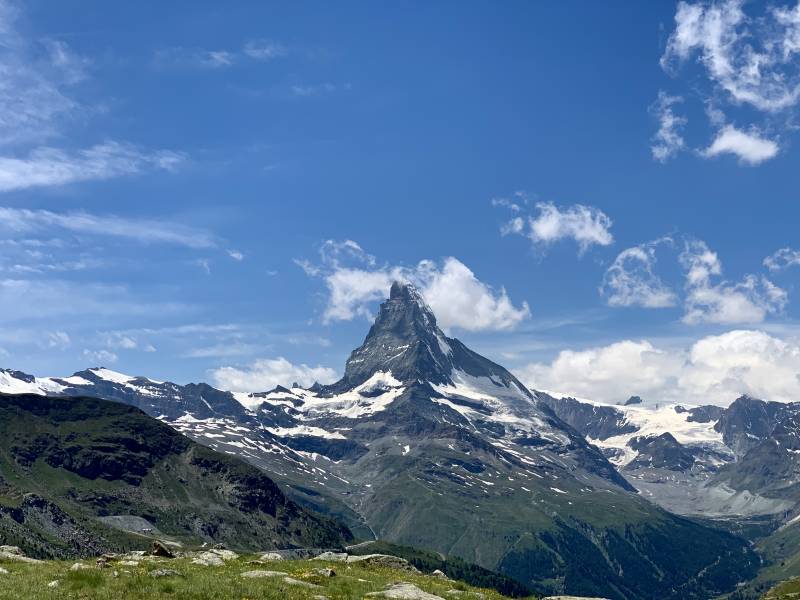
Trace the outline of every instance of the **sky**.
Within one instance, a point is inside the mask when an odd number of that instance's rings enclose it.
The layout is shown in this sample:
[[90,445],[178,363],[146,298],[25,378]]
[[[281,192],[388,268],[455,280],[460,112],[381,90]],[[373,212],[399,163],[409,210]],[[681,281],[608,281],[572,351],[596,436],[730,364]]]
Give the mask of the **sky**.
[[612,403],[637,393],[648,402],[728,403],[743,393],[780,401],[800,400],[800,211],[799,194],[800,4],[793,2],[476,2],[395,3],[143,2],[0,0],[0,364],[39,375],[62,375],[95,365],[180,383],[203,380],[228,390],[259,391],[281,384],[335,381],[395,278],[417,284],[446,332],[514,371],[527,385]]

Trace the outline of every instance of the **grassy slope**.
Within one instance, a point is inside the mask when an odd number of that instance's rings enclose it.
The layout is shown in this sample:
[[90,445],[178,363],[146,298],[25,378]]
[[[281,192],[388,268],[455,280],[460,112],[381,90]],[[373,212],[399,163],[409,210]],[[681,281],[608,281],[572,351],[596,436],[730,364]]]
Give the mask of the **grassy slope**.
[[[127,405],[93,399],[64,400],[27,396],[0,396],[0,541],[21,546],[34,555],[57,557],[115,549],[129,549],[146,545],[148,540],[105,527],[96,520],[97,516],[132,515],[145,517],[166,535],[185,542],[221,542],[235,549],[250,550],[297,546],[336,547],[351,538],[345,528],[292,504],[264,473],[242,461],[197,445],[162,423]],[[36,507],[28,494],[54,502],[55,506]],[[69,530],[53,528],[53,521],[76,524]],[[51,512],[61,510],[56,519],[50,519]]]
[[[12,563],[1,564],[11,573],[0,576],[0,600],[57,600],[71,598],[90,600],[116,600],[121,597],[130,600],[173,597],[185,600],[223,600],[227,599],[304,600],[323,595],[331,600],[360,600],[369,592],[381,591],[388,583],[409,582],[430,593],[446,598],[475,598],[479,596],[450,594],[449,590],[478,591],[488,600],[500,600],[506,597],[493,590],[477,589],[456,581],[444,581],[430,576],[380,567],[369,567],[319,561],[275,561],[265,565],[251,565],[246,563],[254,558],[244,556],[221,567],[202,567],[177,559],[154,563],[141,563],[139,567],[119,567],[70,572],[71,562],[51,561],[35,565]],[[244,572],[256,569],[283,571],[293,578],[322,586],[313,590],[284,583],[278,578],[247,579],[240,576]],[[168,568],[179,572],[182,576],[155,579],[147,575],[149,571],[158,568]],[[311,568],[333,567],[337,575],[330,578],[312,574]],[[58,588],[48,588],[48,582],[60,580]]]

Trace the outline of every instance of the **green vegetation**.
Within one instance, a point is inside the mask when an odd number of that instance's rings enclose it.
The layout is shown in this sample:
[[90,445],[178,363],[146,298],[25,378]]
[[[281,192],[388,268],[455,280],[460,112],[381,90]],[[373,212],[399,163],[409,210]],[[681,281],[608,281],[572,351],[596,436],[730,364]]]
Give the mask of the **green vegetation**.
[[[262,600],[304,600],[323,595],[330,600],[361,600],[367,593],[383,591],[388,585],[408,582],[429,593],[448,599],[481,598],[471,592],[478,592],[487,600],[500,600],[507,597],[493,590],[475,588],[460,582],[374,565],[350,565],[336,562],[300,560],[296,561],[271,561],[265,564],[251,564],[255,556],[243,556],[217,567],[195,565],[184,559],[143,560],[138,566],[122,566],[113,562],[106,568],[101,569],[91,566],[85,570],[71,571],[72,561],[49,561],[37,564],[0,563],[9,573],[0,575],[0,600],[57,600],[71,598],[90,600],[132,600],[158,598],[179,598],[183,600]],[[253,570],[283,571],[293,580],[320,587],[307,587],[300,583],[286,583],[282,576],[243,578],[242,573]],[[148,574],[155,569],[175,570],[180,575],[155,578]],[[334,577],[327,577],[314,570],[332,568],[335,572]],[[48,587],[53,580],[60,582],[54,587]]]
[[[29,555],[42,558],[65,558],[147,547],[150,541],[143,531],[152,528],[163,537],[189,544],[218,543],[243,551],[281,547],[338,547],[353,538],[348,530],[336,522],[307,511],[288,499],[265,473],[243,461],[199,445],[133,407],[114,402],[85,398],[67,400],[24,395],[0,397],[0,544],[18,545]],[[140,519],[131,526],[131,518]]]

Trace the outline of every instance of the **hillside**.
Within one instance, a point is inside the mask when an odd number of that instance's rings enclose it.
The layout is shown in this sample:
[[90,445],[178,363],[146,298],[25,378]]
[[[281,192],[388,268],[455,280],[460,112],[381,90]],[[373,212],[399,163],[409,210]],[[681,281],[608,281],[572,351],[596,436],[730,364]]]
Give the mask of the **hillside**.
[[33,395],[0,395],[0,543],[18,545],[35,557],[57,557],[98,554],[105,551],[146,546],[150,535],[160,535],[179,543],[223,543],[232,548],[255,549],[301,546],[338,547],[351,538],[349,530],[290,501],[266,474],[243,461],[196,444],[173,429],[128,405],[91,398],[58,399]]

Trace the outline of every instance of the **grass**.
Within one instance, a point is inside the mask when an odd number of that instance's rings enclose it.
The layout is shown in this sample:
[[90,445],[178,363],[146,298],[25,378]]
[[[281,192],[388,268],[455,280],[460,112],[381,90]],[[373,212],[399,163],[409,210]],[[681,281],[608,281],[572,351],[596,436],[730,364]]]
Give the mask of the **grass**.
[[800,598],[800,579],[794,579],[778,585],[768,592],[763,597],[764,600],[796,600]]
[[[136,568],[111,564],[110,568],[70,571],[74,561],[47,561],[39,564],[1,563],[9,574],[0,574],[0,600],[59,600],[63,599],[98,600],[173,598],[184,600],[307,600],[322,595],[331,600],[361,600],[367,593],[380,591],[390,584],[402,582],[412,583],[427,592],[448,599],[480,598],[468,592],[479,592],[487,600],[500,600],[506,597],[492,590],[474,588],[458,581],[444,580],[427,575],[375,566],[351,565],[335,562],[302,560],[292,561],[272,561],[266,564],[247,564],[256,556],[243,556],[220,567],[208,567],[191,564],[188,559],[161,559],[142,561]],[[282,571],[294,579],[320,586],[315,589],[286,583],[279,577],[250,579],[241,577],[241,573],[253,570]],[[148,576],[151,570],[164,568],[179,572],[180,576],[155,578]],[[327,578],[312,571],[320,568],[332,568],[337,574]],[[58,587],[48,587],[51,581],[59,581]],[[451,593],[453,589],[462,593]]]

